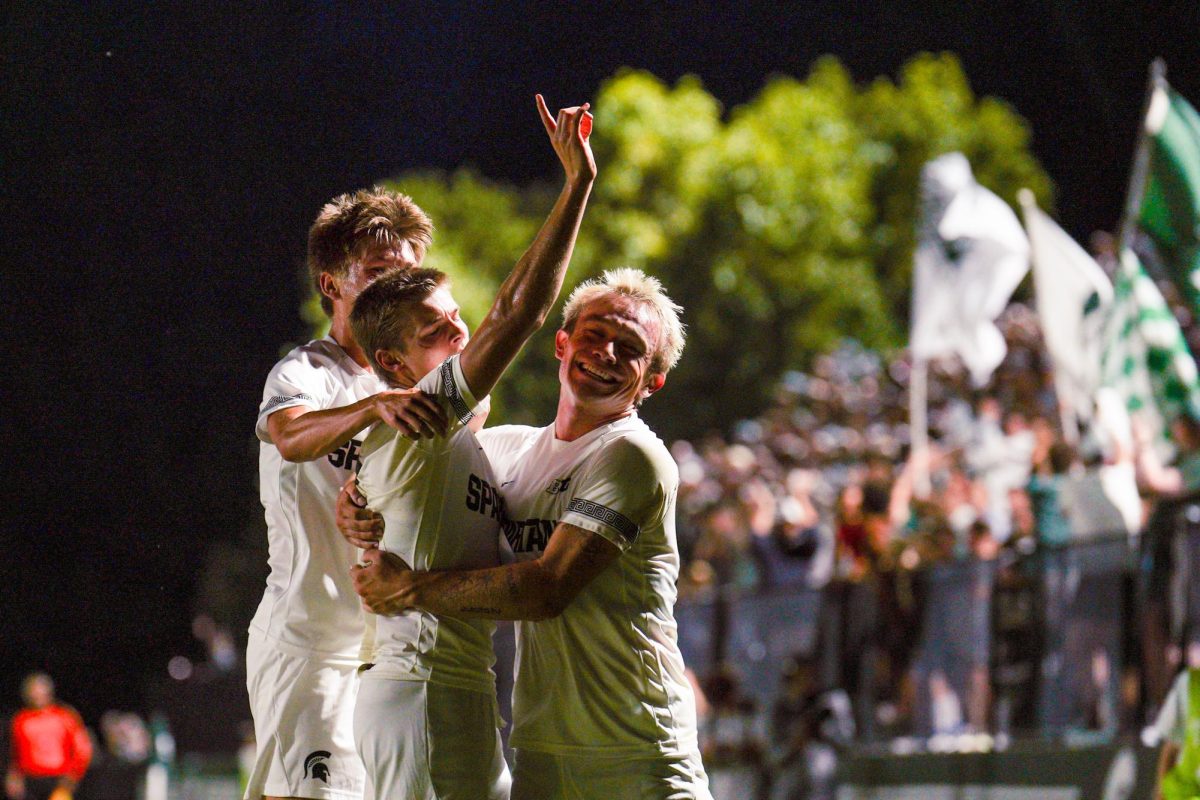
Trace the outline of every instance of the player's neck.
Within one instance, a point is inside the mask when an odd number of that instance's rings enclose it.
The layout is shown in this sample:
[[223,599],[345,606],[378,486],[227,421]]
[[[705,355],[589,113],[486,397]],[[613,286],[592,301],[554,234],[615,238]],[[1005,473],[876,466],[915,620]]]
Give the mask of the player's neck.
[[348,318],[335,314],[331,321],[330,336],[359,366],[365,369],[369,369],[370,365],[363,350],[354,339],[351,331]]
[[635,412],[635,408],[631,407],[605,411],[587,409],[574,403],[568,398],[560,396],[558,409],[555,420],[555,438],[561,441],[573,441],[598,428],[629,416]]

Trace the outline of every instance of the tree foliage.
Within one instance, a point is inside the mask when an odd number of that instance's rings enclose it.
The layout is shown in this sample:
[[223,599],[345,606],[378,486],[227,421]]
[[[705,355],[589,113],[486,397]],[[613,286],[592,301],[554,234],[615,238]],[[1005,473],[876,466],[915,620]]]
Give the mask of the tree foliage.
[[[568,277],[569,286],[612,266],[635,265],[659,277],[684,309],[690,337],[682,361],[668,379],[667,389],[646,405],[646,414],[667,435],[690,435],[759,412],[783,369],[803,364],[848,336],[875,350],[901,347],[906,336],[919,171],[928,158],[958,149],[968,156],[980,181],[1012,204],[1020,187],[1031,187],[1043,208],[1051,205],[1049,180],[1030,152],[1028,125],[1000,100],[975,97],[955,56],[923,54],[904,65],[896,82],[882,77],[861,88],[834,57],[818,60],[806,79],[773,77],[755,98],[727,114],[696,77],[684,77],[672,87],[646,72],[624,70],[603,84],[592,106],[597,120],[593,143],[600,172]],[[432,215],[437,228],[428,263],[450,272],[468,321],[479,322],[495,289],[529,242],[553,200],[552,189],[491,184],[466,170],[447,175],[425,172],[399,176],[393,185],[410,194]],[[546,423],[554,414],[552,324],[531,342],[497,390],[497,421]]]

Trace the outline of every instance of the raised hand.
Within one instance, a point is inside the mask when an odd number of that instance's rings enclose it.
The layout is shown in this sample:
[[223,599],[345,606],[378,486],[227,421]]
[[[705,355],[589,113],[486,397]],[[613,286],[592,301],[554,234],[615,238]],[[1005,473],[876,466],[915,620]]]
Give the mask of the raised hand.
[[568,181],[573,182],[578,180],[593,181],[597,170],[589,142],[592,120],[588,103],[559,110],[556,118],[551,115],[542,95],[538,94],[536,100],[538,111],[552,145],[564,168]]

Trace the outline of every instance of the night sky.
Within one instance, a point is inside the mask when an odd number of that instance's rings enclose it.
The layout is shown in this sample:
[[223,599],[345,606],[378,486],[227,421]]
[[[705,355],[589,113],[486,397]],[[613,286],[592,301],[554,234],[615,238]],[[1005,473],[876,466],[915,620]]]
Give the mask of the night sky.
[[920,4],[891,2],[803,2],[784,12],[765,4],[688,3],[602,4],[519,3],[263,4],[238,13],[152,8],[146,3],[11,3],[1,12],[3,248],[9,354],[4,360],[4,560],[0,570],[0,709],[13,705],[18,676],[34,667],[48,668],[90,721],[110,706],[139,708],[145,674],[163,671],[171,653],[195,649],[189,631],[197,576],[211,543],[234,541],[257,514],[255,418],[263,380],[284,344],[306,338],[299,314],[305,231],[320,205],[334,195],[413,168],[473,165],[490,178],[523,183],[557,179],[557,164],[545,146],[531,96],[540,90],[553,106],[583,101],[622,65],[647,69],[669,82],[694,73],[728,109],[753,97],[771,74],[805,76],[816,57],[834,53],[861,82],[888,73],[921,50],[957,52],[977,94],[1003,97],[1032,124],[1034,151],[1056,184],[1059,217],[1077,239],[1117,224],[1151,58],[1164,56],[1173,85],[1200,106],[1200,7],[1195,3],[1041,2]]

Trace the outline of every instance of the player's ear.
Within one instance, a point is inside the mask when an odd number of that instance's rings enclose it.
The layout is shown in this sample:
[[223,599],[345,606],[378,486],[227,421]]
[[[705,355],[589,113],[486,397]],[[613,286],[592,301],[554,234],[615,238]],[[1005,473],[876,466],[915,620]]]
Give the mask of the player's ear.
[[394,376],[398,376],[405,370],[405,363],[399,351],[385,348],[380,348],[376,350],[374,355],[376,363],[388,373]]
[[560,329],[556,332],[555,339],[555,355],[556,359],[561,361],[564,356],[566,344],[569,338],[569,334],[564,329]]
[[662,388],[665,383],[665,373],[658,372],[650,374],[647,379],[646,383],[643,387],[641,396],[643,400]]
[[322,295],[326,296],[332,300],[340,296],[340,291],[337,280],[332,273],[325,271],[320,273],[318,280],[318,287]]

